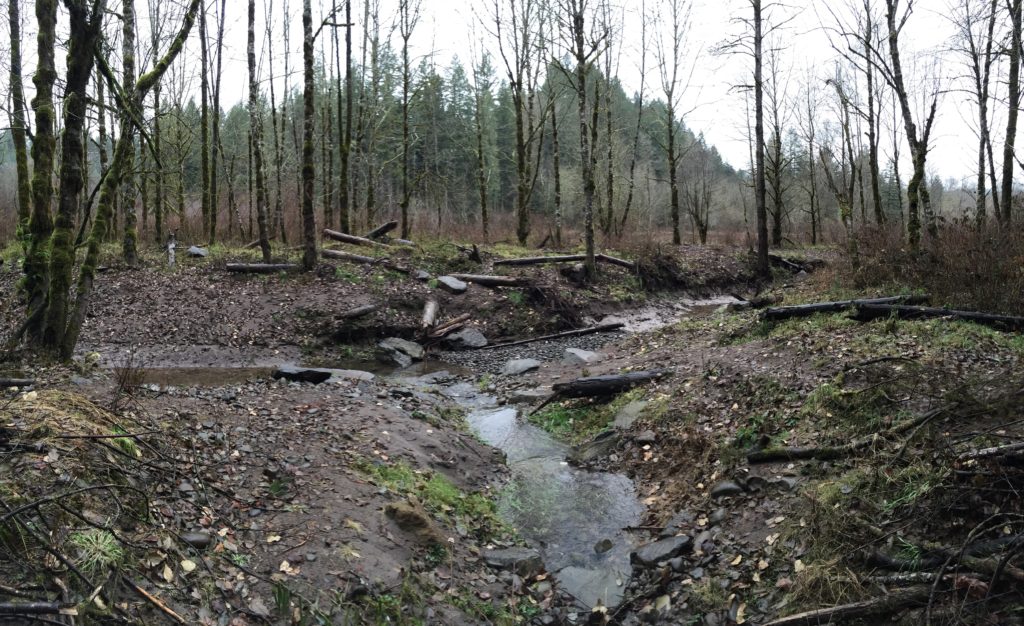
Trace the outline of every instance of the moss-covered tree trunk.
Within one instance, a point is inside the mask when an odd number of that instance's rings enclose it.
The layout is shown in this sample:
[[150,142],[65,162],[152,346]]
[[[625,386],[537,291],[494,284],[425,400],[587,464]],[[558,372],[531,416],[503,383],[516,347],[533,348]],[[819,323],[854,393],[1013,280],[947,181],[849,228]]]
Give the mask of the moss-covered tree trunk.
[[[209,186],[210,218],[208,238],[211,245],[216,242],[217,235],[219,204],[218,159],[222,159],[221,139],[220,134],[221,118],[220,101],[222,68],[223,46],[226,0],[222,0],[217,18],[216,68],[214,74],[211,155]],[[228,220],[230,225],[230,213]]]
[[80,212],[81,195],[84,187],[83,158],[85,147],[83,136],[87,105],[87,89],[94,63],[93,51],[99,38],[102,19],[102,2],[92,4],[84,1],[65,3],[69,18],[69,34],[66,78],[64,87],[63,126],[60,145],[61,153],[57,212],[50,243],[49,280],[45,319],[41,347],[57,352],[64,341],[75,258],[74,227]]
[[38,28],[37,35],[37,67],[33,80],[36,92],[32,102],[36,128],[31,150],[34,171],[31,183],[32,209],[29,226],[29,244],[24,267],[25,275],[24,288],[28,300],[26,329],[31,341],[37,341],[42,338],[48,286],[47,266],[53,223],[51,207],[53,192],[53,174],[55,143],[55,109],[53,101],[53,86],[56,78],[55,59],[55,36],[57,9],[55,0],[37,0],[35,7]]
[[209,73],[208,42],[206,26],[206,11],[205,6],[200,10],[199,21],[200,71],[200,161],[201,204],[202,228],[200,232],[204,234],[210,231],[210,171],[209,154],[210,150],[209,111]]
[[308,271],[314,269],[317,263],[317,248],[314,200],[314,184],[315,174],[314,153],[315,95],[314,54],[311,5],[310,0],[303,0],[303,50],[304,72],[303,115],[302,212],[303,230],[303,268]]
[[21,42],[19,0],[9,0],[10,48],[10,83],[12,106],[10,112],[11,134],[15,155],[17,182],[17,209],[18,223],[17,230],[19,238],[26,235],[31,212],[31,182],[29,173],[26,134],[26,105],[23,85],[21,61]]
[[[138,265],[138,239],[135,186],[130,179],[123,187],[122,202],[124,213],[124,226],[122,242],[123,257],[128,266],[132,267]],[[122,0],[123,11],[122,46],[122,84],[127,88],[135,84],[135,23],[134,0]],[[120,176],[134,177],[134,143],[133,148],[129,150]],[[132,133],[132,112],[124,109],[121,113],[121,135],[125,133],[126,127]]]
[[267,224],[266,195],[263,168],[262,143],[262,133],[258,105],[259,82],[256,73],[255,48],[255,0],[249,0],[248,9],[248,36],[247,53],[249,84],[249,109],[252,150],[252,167],[255,189],[250,191],[250,205],[253,190],[256,196],[256,210],[257,226],[259,233],[259,243],[264,263],[269,263],[271,259],[271,250],[269,240]]
[[[158,243],[162,243],[163,237],[164,201],[164,193],[165,187],[163,157],[161,141],[161,90],[159,82],[154,85],[153,92],[153,150],[157,161],[154,174],[154,240]],[[151,10],[151,45],[154,64],[158,61],[159,39],[159,3],[153,3]]]

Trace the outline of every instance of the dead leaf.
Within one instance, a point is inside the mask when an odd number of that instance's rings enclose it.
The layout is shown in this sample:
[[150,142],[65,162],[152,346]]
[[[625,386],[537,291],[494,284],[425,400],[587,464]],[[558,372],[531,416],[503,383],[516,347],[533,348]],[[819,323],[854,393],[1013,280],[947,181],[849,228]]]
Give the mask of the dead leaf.
[[738,555],[731,561],[731,565],[735,566],[740,564],[743,560],[742,555]]
[[174,580],[174,573],[170,567],[165,563],[162,572],[162,577],[165,581],[169,583]]
[[195,570],[197,566],[195,562],[185,559],[180,562],[181,569],[186,573],[189,573]]
[[271,544],[281,541],[282,537],[279,535],[269,535],[266,539],[266,543]]
[[260,597],[256,596],[249,600],[248,606],[249,610],[255,615],[262,617],[270,617],[270,611]]

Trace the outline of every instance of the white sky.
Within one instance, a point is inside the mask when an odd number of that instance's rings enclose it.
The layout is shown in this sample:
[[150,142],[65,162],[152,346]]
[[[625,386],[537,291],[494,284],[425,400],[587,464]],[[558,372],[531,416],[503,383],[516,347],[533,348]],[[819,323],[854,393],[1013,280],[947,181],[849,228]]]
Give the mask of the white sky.
[[[748,152],[744,93],[733,86],[751,83],[751,59],[740,55],[714,55],[711,48],[742,31],[743,26],[734,19],[751,13],[748,0],[693,0],[689,51],[694,62],[691,81],[683,97],[686,124],[716,146],[727,161],[739,168],[747,168]],[[974,108],[953,78],[963,73],[961,61],[946,51],[955,30],[947,17],[952,0],[920,0],[903,36],[907,81],[913,85],[918,68],[931,67],[924,60],[939,54],[942,58],[938,71],[949,79],[950,91],[942,98],[933,136],[930,170],[944,177],[969,177],[976,166],[976,140],[973,125]],[[830,72],[835,55],[822,24],[833,25],[829,9],[846,3],[827,0],[788,0],[772,13],[789,21],[779,34],[783,49],[783,66],[793,71],[789,89],[794,95],[809,66],[822,80]],[[456,55],[466,63],[471,59],[474,34],[488,38],[477,17],[487,15],[489,0],[422,0],[421,20],[413,35],[413,55],[418,59],[432,52],[442,68]],[[257,4],[257,55],[262,54],[262,76],[269,76],[263,44],[265,2],[273,2],[274,65],[280,99],[284,64],[283,23],[288,27],[292,86],[300,84],[301,56],[301,0],[288,0],[287,17],[284,0],[261,0]],[[246,0],[227,0],[222,107],[246,99]],[[622,21],[618,49],[618,74],[629,93],[640,85],[640,0],[612,0]],[[136,0],[139,17],[138,35],[149,38],[148,2],[161,2],[164,29],[177,29],[184,0]],[[184,63],[177,63],[174,72],[177,81],[185,80],[187,91],[198,92],[198,47],[193,36]],[[646,88],[647,98],[659,97],[660,87],[653,51],[656,24],[649,28]],[[23,48],[26,74],[34,65],[32,13],[24,8],[26,24]],[[353,0],[354,56],[358,62],[363,10],[362,0]],[[397,0],[382,0],[380,23],[385,34],[391,29],[397,10]],[[318,24],[330,6],[330,0],[314,0],[314,22]],[[994,123],[998,142],[1006,120],[999,105]],[[220,0],[206,0],[211,14]],[[646,0],[649,8],[657,5],[659,0]],[[883,141],[883,156],[891,151]]]

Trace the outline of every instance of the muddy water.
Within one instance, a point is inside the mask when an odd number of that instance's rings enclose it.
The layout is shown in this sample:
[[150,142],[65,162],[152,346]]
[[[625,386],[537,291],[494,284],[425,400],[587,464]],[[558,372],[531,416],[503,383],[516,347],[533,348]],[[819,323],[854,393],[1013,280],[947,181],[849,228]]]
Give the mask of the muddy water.
[[619,603],[631,573],[629,555],[635,546],[625,528],[639,524],[643,510],[631,479],[619,474],[584,471],[571,466],[565,460],[569,448],[541,429],[525,421],[513,407],[498,407],[495,398],[477,393],[473,386],[462,383],[444,389],[442,393],[469,409],[468,421],[472,429],[483,441],[505,452],[512,479],[499,500],[499,513],[525,538],[539,548],[547,569],[555,573],[561,587],[589,608],[601,604],[611,607]]

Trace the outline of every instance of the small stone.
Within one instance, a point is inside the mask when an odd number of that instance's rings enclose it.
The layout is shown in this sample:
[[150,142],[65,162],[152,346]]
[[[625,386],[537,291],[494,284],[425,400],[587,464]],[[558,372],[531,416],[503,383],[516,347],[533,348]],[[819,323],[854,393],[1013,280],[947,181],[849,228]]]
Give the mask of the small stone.
[[700,580],[704,575],[704,569],[701,567],[696,567],[689,572],[690,577],[696,580]]
[[469,288],[466,282],[450,276],[441,276],[437,278],[438,286],[447,291],[454,294],[462,294]]
[[689,536],[682,535],[659,540],[642,546],[631,554],[631,562],[645,566],[652,566],[677,556],[691,547],[691,540]]
[[196,246],[190,246],[187,252],[187,256],[194,258],[203,258],[207,257],[209,253],[208,249]]
[[758,492],[764,489],[768,485],[768,481],[764,478],[760,476],[751,476],[747,478],[746,485],[746,490],[753,492]]
[[507,361],[502,370],[502,374],[507,375],[520,375],[530,371],[538,369],[541,365],[541,362],[535,359],[515,359]]
[[317,556],[318,556],[316,552],[309,552],[305,553],[304,558],[306,562],[314,562],[317,560]]
[[681,557],[674,557],[668,561],[668,564],[674,572],[679,572],[683,571],[684,565],[684,559]]
[[613,426],[620,429],[629,429],[635,421],[640,417],[648,405],[647,401],[638,400],[634,400],[619,409],[614,418]]
[[657,439],[656,434],[652,431],[646,430],[636,435],[635,442],[639,445],[650,445],[656,443]]
[[508,397],[508,401],[514,403],[525,403],[530,404],[544,400],[551,395],[551,391],[543,389],[526,389],[522,390],[515,390],[510,393]]
[[514,547],[505,549],[485,550],[482,554],[483,560],[488,566],[498,569],[511,570],[524,578],[529,578],[543,572],[543,561],[538,551],[528,548]]
[[798,482],[795,478],[789,477],[780,477],[769,480],[768,484],[772,487],[783,492],[793,491],[798,486]]
[[412,275],[415,280],[422,282],[426,282],[430,280],[432,276],[429,272],[422,270],[415,270]]
[[609,539],[605,538],[597,542],[594,547],[595,553],[602,554],[611,550],[613,546],[613,542]]
[[204,549],[210,545],[212,541],[212,534],[205,532],[185,532],[180,537],[182,541],[191,546],[198,549]]
[[743,489],[736,483],[730,480],[726,480],[720,482],[712,488],[710,494],[712,498],[718,498],[732,496],[742,493]]
[[601,361],[603,357],[600,353],[574,348],[566,348],[563,354],[563,363],[570,365],[585,365],[597,363]]
[[713,525],[719,524],[723,521],[728,517],[728,513],[727,509],[723,508],[717,508],[709,517],[709,522]]
[[466,328],[455,333],[446,336],[442,341],[443,346],[447,349],[452,350],[463,350],[483,347],[488,345],[488,341],[484,335],[478,330],[474,328]]

